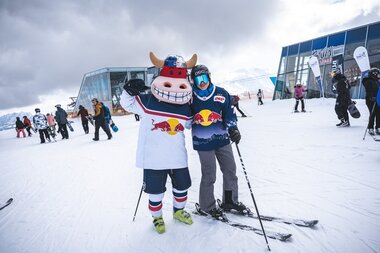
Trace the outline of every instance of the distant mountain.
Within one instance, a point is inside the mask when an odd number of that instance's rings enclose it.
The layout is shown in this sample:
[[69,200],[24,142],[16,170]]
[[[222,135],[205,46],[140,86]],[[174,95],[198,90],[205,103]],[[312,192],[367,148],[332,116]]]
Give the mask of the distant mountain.
[[23,122],[23,116],[26,116],[30,119],[34,116],[30,113],[22,112],[18,112],[20,113],[15,113],[7,114],[3,116],[0,116],[0,131],[9,129],[14,128],[15,128],[16,117],[20,117],[20,118]]
[[216,84],[226,89],[230,94],[234,95],[238,95],[242,97],[246,97],[251,96],[251,98],[255,98],[259,88],[264,92],[264,97],[268,98],[272,97],[274,90],[274,85],[270,78],[276,75],[274,74],[268,74],[263,71],[258,69],[252,70],[241,70],[230,74],[226,77],[227,81],[222,81]]

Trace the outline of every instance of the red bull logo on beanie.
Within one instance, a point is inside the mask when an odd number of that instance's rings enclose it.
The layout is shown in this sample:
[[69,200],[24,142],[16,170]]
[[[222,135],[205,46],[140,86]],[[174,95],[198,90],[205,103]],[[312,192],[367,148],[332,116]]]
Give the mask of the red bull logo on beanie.
[[222,121],[222,119],[221,114],[216,113],[209,110],[201,110],[200,112],[194,115],[193,119],[193,123],[195,124],[199,124],[203,126],[208,126],[212,124],[212,123],[216,123],[218,121]]
[[155,123],[155,122],[152,118],[152,122],[153,128],[152,127],[151,131],[157,130],[161,130],[163,132],[165,132],[170,135],[175,135],[180,132],[182,132],[184,131],[184,127],[177,119],[171,118],[169,119],[161,122]]

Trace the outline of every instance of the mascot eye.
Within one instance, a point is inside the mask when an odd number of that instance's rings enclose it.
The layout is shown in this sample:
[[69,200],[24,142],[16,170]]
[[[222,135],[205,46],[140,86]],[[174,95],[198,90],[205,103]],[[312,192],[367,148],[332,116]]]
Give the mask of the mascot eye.
[[164,85],[164,87],[169,88],[173,87],[172,86],[172,84],[167,82],[165,82]]
[[187,85],[183,84],[182,84],[178,87],[181,89],[186,89],[187,87]]

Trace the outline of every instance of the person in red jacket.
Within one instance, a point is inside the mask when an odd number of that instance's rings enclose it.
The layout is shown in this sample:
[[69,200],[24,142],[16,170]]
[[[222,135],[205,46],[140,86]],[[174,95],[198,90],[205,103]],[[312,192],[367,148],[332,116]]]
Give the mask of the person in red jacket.
[[31,137],[32,135],[31,131],[30,131],[32,127],[31,121],[26,117],[28,116],[23,116],[23,123],[25,126],[28,133],[28,136]]

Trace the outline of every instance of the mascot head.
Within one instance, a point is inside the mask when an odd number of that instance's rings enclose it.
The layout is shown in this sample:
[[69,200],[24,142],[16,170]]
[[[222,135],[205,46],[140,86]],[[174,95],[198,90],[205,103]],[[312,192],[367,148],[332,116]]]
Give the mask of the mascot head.
[[158,100],[169,103],[174,104],[185,104],[191,100],[192,94],[192,88],[187,78],[187,69],[194,67],[197,61],[197,55],[194,53],[190,60],[186,61],[180,56],[174,55],[170,55],[164,60],[159,59],[150,51],[150,59],[154,66],[161,68],[160,73],[154,80],[151,85],[151,89],[152,93]]

